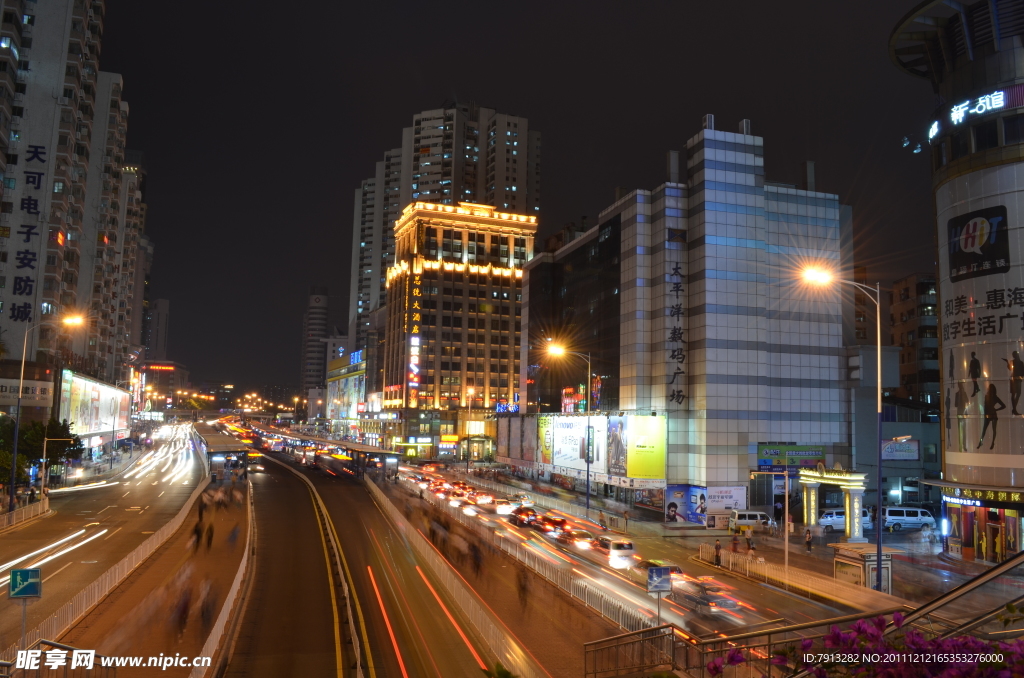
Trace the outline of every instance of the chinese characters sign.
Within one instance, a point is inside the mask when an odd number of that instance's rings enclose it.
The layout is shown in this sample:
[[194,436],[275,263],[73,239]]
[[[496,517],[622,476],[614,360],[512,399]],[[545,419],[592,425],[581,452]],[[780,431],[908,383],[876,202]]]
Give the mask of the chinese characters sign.
[[1008,233],[1007,211],[1004,205],[974,211],[948,220],[948,251],[951,282],[998,273],[1004,273],[1010,270],[1010,253]]
[[421,381],[420,376],[420,328],[422,317],[422,275],[418,273],[413,273],[410,278],[409,289],[410,293],[408,305],[408,319],[407,323],[409,340],[409,360],[407,380],[407,406],[411,408],[416,407],[418,403],[418,394]]
[[679,263],[675,263],[669,273],[670,295],[669,305],[667,314],[670,320],[667,339],[669,356],[669,369],[671,376],[668,382],[670,389],[668,399],[670,403],[683,404],[687,396],[683,388],[685,381],[685,372],[683,368],[686,358],[684,332],[682,325],[682,318],[686,315],[682,298],[685,291],[683,287],[684,276]]
[[[15,273],[12,291],[13,296],[33,298],[36,290],[36,273],[38,256],[35,249],[41,238],[37,223],[21,224],[15,234],[22,247],[15,252]],[[40,197],[45,197],[43,182],[45,172],[39,170],[39,165],[46,163],[47,147],[40,145],[29,145],[25,160],[31,169],[24,170],[26,194],[20,199],[20,210],[25,215],[38,218],[40,214]],[[31,300],[20,303],[15,299],[10,306],[10,319],[17,322],[31,322],[33,305]],[[39,196],[28,193],[29,190],[36,192]]]

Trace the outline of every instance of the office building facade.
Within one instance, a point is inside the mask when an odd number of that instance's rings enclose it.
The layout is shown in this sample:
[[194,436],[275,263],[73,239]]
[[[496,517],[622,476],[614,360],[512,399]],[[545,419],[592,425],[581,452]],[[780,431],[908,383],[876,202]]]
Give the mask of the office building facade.
[[1008,2],[972,2],[953,5],[925,2],[912,9],[892,32],[889,49],[893,62],[907,74],[931,81],[939,103],[931,116],[921,122],[921,134],[930,141],[938,249],[939,353],[943,415],[943,478],[938,484],[943,498],[944,547],[949,555],[967,560],[998,562],[1020,551],[1022,511],[1024,507],[1024,459],[1020,454],[1024,433],[1024,417],[1020,402],[1024,372],[1020,342],[1024,329],[1024,266],[1021,260],[1024,187],[1024,89],[1017,76],[1024,63],[1024,8]]
[[[404,210],[395,228],[396,262],[387,272],[383,410],[396,414],[388,448],[428,457],[443,449],[453,450],[460,434],[459,420],[472,421],[474,416],[482,423],[486,411],[513,409],[518,404],[520,387],[519,362],[522,297],[522,269],[532,256],[537,217],[498,211],[492,206],[467,203],[451,205],[415,202]],[[470,432],[481,427],[462,425]]]
[[[729,487],[747,488],[750,470],[772,468],[779,453],[801,458],[798,464],[839,463],[849,469],[852,459],[846,351],[843,344],[840,291],[805,289],[798,281],[802,266],[825,266],[844,275],[841,231],[849,227],[851,215],[836,195],[765,181],[764,139],[750,134],[749,121],[741,121],[739,133],[717,131],[710,115],[703,130],[687,142],[685,153],[669,153],[668,182],[652,190],[640,189],[623,196],[600,214],[597,225],[555,251],[537,256],[526,268],[522,379],[527,385],[527,411],[563,411],[563,388],[579,387],[581,368],[569,369],[544,353],[549,338],[592,357],[592,410],[610,416],[667,417],[667,443],[659,474],[633,478],[608,466],[607,476],[621,476],[606,493],[631,502],[631,488],[645,487],[645,508],[658,511],[674,496]],[[516,458],[515,445],[507,461],[544,475],[555,471],[536,459]],[[594,482],[604,480],[602,468],[591,468]],[[609,450],[615,424],[609,418]]]
[[363,181],[355,193],[349,332],[353,351],[366,347],[369,314],[385,302],[386,271],[396,262],[394,228],[406,206],[415,201],[455,206],[460,202],[490,205],[500,210],[536,216],[540,209],[540,170],[541,142],[540,133],[530,129],[528,119],[473,105],[451,104],[438,109],[420,112],[413,116],[413,126],[403,129],[401,146],[386,152],[383,161],[377,163],[374,176]]

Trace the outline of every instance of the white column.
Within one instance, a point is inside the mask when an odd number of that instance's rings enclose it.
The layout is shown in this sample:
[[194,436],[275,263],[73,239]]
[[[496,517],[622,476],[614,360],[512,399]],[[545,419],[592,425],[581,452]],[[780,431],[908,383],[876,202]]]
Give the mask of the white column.
[[[802,488],[803,520],[805,526],[809,527],[817,524],[818,504],[818,494],[819,482],[811,482],[801,479]],[[788,530],[788,527],[783,528]]]
[[844,488],[844,504],[846,508],[845,530],[846,534],[846,541],[852,543],[866,543],[867,541],[863,534],[863,522],[862,517],[864,488]]

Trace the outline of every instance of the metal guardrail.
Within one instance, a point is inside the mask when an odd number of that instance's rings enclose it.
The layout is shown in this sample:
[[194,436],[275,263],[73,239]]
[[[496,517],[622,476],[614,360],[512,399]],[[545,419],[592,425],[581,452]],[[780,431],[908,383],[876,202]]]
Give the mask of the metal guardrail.
[[[172,535],[176,532],[190,512],[192,506],[206,488],[206,484],[201,477],[195,489],[180,510],[177,515],[116,564],[36,627],[26,633],[26,646],[31,646],[46,638],[58,638],[87,613],[144,561]],[[0,653],[0,661],[15,662],[20,643],[16,643]]]
[[520,678],[550,678],[548,674],[531,655],[512,639],[498,619],[478,601],[475,595],[446,561],[436,551],[423,535],[418,532],[371,479],[367,478],[366,486],[379,507],[391,518],[399,531],[431,570],[483,639],[492,653],[507,669]]
[[49,510],[49,498],[44,496],[39,501],[17,510],[0,515],[0,532],[17,524],[35,518],[48,512]]
[[430,493],[425,493],[424,497],[454,520],[475,533],[484,540],[510,556],[569,595],[597,612],[624,630],[635,631],[654,626],[655,620],[590,583],[587,579],[577,576],[569,569],[562,568],[541,557],[536,551],[484,524],[480,519],[466,515],[459,509],[453,508]]
[[590,642],[584,644],[584,675],[588,678],[614,678],[618,676],[633,676],[640,672],[671,671],[675,666],[675,626],[669,624]]
[[[744,554],[734,553],[723,548],[720,553],[722,569],[781,588],[809,599],[829,603],[839,602],[850,607],[861,609],[873,608],[878,609],[901,605],[904,601],[896,597],[792,567],[788,576],[784,567],[775,563],[769,563],[760,558],[750,557]],[[714,545],[702,542],[699,546],[698,559],[710,565],[715,566]]]
[[[239,596],[244,579],[250,564],[250,556],[255,556],[255,520],[253,503],[252,484],[247,481],[248,485],[247,499],[248,511],[248,527],[245,547],[238,570],[225,599],[219,615],[199,655],[205,657],[212,657],[218,653],[224,634],[236,611],[236,603],[240,602]],[[214,675],[214,669],[211,661],[211,666],[201,667],[193,667],[189,678],[204,678],[208,675]],[[223,664],[223,653],[216,664]]]

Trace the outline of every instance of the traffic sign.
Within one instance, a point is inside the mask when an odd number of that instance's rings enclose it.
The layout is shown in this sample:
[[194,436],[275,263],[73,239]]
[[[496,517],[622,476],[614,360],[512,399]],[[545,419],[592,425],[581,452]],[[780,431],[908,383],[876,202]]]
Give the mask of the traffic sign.
[[41,597],[41,569],[15,569],[11,571],[9,583],[9,598],[18,598]]
[[648,570],[647,593],[664,592],[672,592],[672,586],[670,567],[650,567]]

